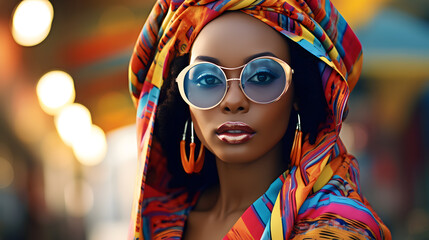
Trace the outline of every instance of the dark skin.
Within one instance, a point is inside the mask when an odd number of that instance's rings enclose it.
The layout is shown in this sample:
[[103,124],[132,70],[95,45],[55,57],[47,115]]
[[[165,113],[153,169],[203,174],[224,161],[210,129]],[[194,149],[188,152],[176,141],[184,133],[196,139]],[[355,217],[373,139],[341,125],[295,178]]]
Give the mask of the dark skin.
[[[226,96],[220,104],[211,110],[201,110],[190,107],[191,116],[195,126],[195,131],[198,137],[207,149],[215,155],[219,181],[219,185],[210,188],[202,193],[194,209],[189,214],[183,238],[188,240],[197,239],[222,239],[249,206],[264,193],[275,179],[287,169],[287,159],[290,153],[283,150],[281,141],[287,129],[292,108],[297,106],[294,102],[293,85],[291,85],[278,101],[267,104],[259,104],[251,101],[244,95],[236,81],[231,84]],[[236,67],[246,63],[249,57],[257,55],[272,55],[288,63],[290,60],[288,44],[279,33],[264,23],[248,15],[238,12],[226,13],[205,26],[197,37],[192,48],[190,62],[200,61],[201,56],[213,58],[215,63],[225,67]],[[242,144],[229,144],[222,141],[216,136],[216,129],[226,121],[238,121],[246,123],[254,129],[256,133],[252,139]],[[226,71],[228,78],[238,78],[240,70]]]

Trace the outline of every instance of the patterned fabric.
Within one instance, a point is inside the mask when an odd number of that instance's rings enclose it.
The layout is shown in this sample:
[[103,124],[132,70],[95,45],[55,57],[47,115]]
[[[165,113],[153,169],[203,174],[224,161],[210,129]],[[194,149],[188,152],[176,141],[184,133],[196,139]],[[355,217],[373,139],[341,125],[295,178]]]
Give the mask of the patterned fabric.
[[319,68],[325,95],[329,108],[329,118],[318,134],[316,144],[312,145],[304,138],[302,158],[299,167],[293,167],[280,176],[259,199],[248,208],[223,239],[315,239],[320,238],[391,239],[390,232],[371,208],[360,192],[358,163],[354,157],[348,154],[339,137],[343,118],[350,92],[358,80],[362,64],[362,52],[360,43],[344,19],[328,0],[226,0],[222,1],[202,0],[158,0],[148,18],[137,42],[131,59],[129,73],[129,88],[137,108],[137,129],[139,152],[139,164],[129,239],[180,239],[189,213],[199,197],[199,193],[193,194],[189,193],[186,188],[176,189],[168,189],[170,178],[166,166],[166,159],[162,156],[159,144],[152,140],[154,122],[160,90],[169,73],[169,65],[174,57],[188,53],[196,36],[207,23],[226,11],[241,11],[262,21],[301,46],[320,60]]

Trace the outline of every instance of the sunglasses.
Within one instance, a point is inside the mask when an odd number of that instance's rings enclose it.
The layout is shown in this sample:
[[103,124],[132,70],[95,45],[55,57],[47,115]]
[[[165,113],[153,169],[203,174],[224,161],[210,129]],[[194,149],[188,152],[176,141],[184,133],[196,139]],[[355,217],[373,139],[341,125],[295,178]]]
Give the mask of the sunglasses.
[[[290,85],[292,79],[293,69],[285,62],[277,58],[268,56],[256,58],[241,66],[233,68],[224,67],[208,62],[199,62],[189,65],[180,72],[176,80],[181,96],[188,105],[198,109],[207,110],[215,107],[222,102],[228,90],[230,81],[240,81],[240,87],[245,96],[250,100],[256,103],[263,104],[267,104],[277,101],[287,90]],[[240,78],[227,78],[224,70],[236,70],[241,68]]]

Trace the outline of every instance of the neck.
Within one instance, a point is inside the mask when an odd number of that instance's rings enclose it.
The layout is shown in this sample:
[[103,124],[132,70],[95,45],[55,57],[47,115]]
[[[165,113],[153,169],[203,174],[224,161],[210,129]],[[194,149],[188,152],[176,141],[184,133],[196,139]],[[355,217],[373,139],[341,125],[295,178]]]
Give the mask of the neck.
[[282,148],[279,142],[273,149],[263,156],[253,161],[245,163],[228,163],[218,159],[216,161],[219,179],[219,186],[218,197],[215,206],[216,211],[218,212],[219,216],[226,216],[238,211],[243,212],[268,189],[271,184],[279,175],[285,171],[287,163],[286,159],[282,159]]

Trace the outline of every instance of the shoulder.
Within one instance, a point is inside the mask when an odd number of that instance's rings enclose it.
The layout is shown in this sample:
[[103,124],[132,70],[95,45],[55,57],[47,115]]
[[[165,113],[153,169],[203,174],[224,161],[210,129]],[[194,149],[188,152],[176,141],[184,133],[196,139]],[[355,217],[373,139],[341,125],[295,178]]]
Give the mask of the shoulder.
[[383,239],[387,238],[383,234],[384,225],[369,205],[366,200],[356,193],[346,180],[338,176],[333,176],[329,182],[318,191],[308,196],[299,210],[293,232],[293,239],[301,239],[305,238],[316,239],[322,238],[335,239]]

